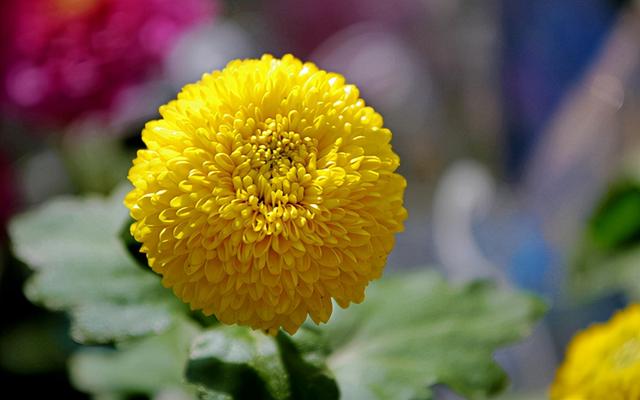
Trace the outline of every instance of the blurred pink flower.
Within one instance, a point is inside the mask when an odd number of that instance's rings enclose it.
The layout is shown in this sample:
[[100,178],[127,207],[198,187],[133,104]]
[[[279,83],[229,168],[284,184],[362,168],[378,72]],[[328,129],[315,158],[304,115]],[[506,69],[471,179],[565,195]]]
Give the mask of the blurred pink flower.
[[3,0],[0,9],[2,44],[0,51],[0,72],[2,97],[6,106],[23,115],[54,123],[65,123],[94,111],[112,111],[117,97],[127,88],[145,81],[160,69],[162,61],[180,35],[196,24],[211,19],[217,10],[217,2],[211,0]]

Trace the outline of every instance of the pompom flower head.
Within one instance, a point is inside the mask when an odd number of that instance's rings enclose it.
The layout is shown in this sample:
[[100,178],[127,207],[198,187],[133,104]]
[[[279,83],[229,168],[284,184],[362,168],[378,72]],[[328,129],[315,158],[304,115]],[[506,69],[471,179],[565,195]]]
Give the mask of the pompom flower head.
[[109,112],[115,107],[119,96],[125,90],[146,80],[154,73],[181,34],[196,24],[212,17],[216,9],[216,2],[211,0],[2,0],[0,7],[0,31],[2,35],[0,46],[0,93],[5,105],[20,113],[43,122],[61,124],[93,112]]
[[390,146],[391,132],[382,126],[382,118],[360,98],[358,90],[338,74],[328,73],[286,54],[281,60],[265,54],[260,60],[231,61],[224,70],[204,75],[200,82],[185,86],[177,99],[160,108],[161,119],[147,123],[141,137],[148,148],[139,151],[128,177],[135,187],[124,200],[135,221],[130,228],[153,270],[163,276],[163,284],[194,309],[202,309],[206,315],[214,314],[223,323],[245,325],[275,334],[280,327],[293,334],[309,315],[316,323],[327,322],[332,312],[332,298],[342,307],[362,301],[367,283],[381,275],[388,255],[407,215],[403,206],[404,178],[395,173],[400,161]]
[[636,304],[618,313],[609,322],[592,326],[574,338],[568,349],[565,361],[558,371],[551,390],[551,400],[599,400],[603,399],[622,400],[640,399],[640,304]]

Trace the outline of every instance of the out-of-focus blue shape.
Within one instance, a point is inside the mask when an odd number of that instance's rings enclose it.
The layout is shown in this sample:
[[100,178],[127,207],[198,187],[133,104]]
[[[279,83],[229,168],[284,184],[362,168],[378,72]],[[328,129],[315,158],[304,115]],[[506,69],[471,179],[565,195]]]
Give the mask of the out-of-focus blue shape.
[[543,130],[566,91],[579,79],[598,50],[615,17],[616,5],[609,0],[504,0],[503,5],[503,69],[502,73],[504,100],[504,114],[507,139],[507,167],[512,178],[518,177],[525,162],[538,141]]
[[551,301],[560,296],[564,286],[564,273],[560,263],[565,261],[561,256],[559,249],[545,238],[539,220],[529,213],[519,208],[518,203],[507,206],[500,203],[505,199],[496,201],[491,212],[478,221],[474,229],[474,236],[478,242],[479,247],[487,257],[501,272],[512,286],[535,293]]
[[515,221],[521,227],[520,240],[516,245],[509,264],[507,267],[507,274],[510,281],[514,283],[517,287],[551,298],[556,290],[560,279],[554,279],[553,273],[558,271],[557,266],[558,258],[556,252],[549,243],[545,240],[541,231],[538,226],[534,222],[527,218],[520,218],[523,220]]

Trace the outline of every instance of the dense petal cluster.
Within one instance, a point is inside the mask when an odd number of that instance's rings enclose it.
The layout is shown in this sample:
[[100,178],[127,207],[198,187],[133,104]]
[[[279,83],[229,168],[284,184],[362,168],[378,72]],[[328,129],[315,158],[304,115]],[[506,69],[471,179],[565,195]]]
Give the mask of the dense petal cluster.
[[141,244],[152,269],[163,276],[163,282],[182,300],[227,324],[237,323],[274,333],[281,327],[293,334],[309,315],[317,323],[328,321],[332,311],[332,298],[342,307],[362,301],[367,284],[381,274],[394,243],[394,234],[400,231],[407,212],[403,207],[404,178],[394,172],[400,163],[390,144],[391,132],[382,126],[382,117],[364,103],[355,86],[346,84],[342,75],[328,73],[288,55],[279,60],[267,54],[258,60],[231,61],[224,70],[206,74],[198,83],[186,85],[177,98],[159,109],[163,119],[149,122],[141,135],[148,149],[140,150],[128,176],[134,187],[125,200],[135,221],[130,231]]
[[557,372],[556,378],[551,390],[551,399],[556,400],[599,400],[603,399],[620,400],[640,399],[640,303],[631,306],[615,315],[609,322],[592,326],[575,337],[569,347],[564,363]]
[[2,38],[0,45],[0,92],[5,104],[30,117],[57,123],[65,122],[93,111],[108,111],[122,91],[145,80],[154,72],[180,35],[195,24],[212,17],[217,3],[211,0],[4,0],[0,3],[0,31]]

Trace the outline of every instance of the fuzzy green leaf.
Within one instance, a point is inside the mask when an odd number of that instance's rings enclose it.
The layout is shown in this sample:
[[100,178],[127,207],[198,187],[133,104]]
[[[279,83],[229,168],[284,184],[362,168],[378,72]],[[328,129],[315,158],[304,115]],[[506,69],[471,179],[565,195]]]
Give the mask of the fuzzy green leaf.
[[603,251],[612,251],[621,250],[630,245],[632,246],[640,243],[640,182],[624,180],[614,184],[602,200],[590,219],[588,229],[588,235],[594,246]]
[[162,392],[174,394],[171,398],[192,399],[196,388],[184,386],[183,370],[188,356],[190,342],[198,330],[193,324],[185,320],[181,320],[170,329],[158,335],[135,339],[117,345],[115,349],[100,347],[84,347],[73,355],[70,361],[70,375],[74,386],[81,390],[96,396],[126,397],[128,395],[147,395],[153,397]]
[[290,390],[288,376],[280,357],[276,341],[270,336],[242,327],[220,326],[209,330],[199,336],[193,341],[186,376],[189,381],[200,385],[205,389],[229,394],[234,399],[290,399]]
[[333,351],[327,363],[336,376],[344,399],[430,399],[434,396],[429,387],[443,383],[468,399],[482,399],[500,392],[507,384],[507,377],[492,357],[494,350],[512,343],[529,334],[535,321],[543,314],[545,307],[540,301],[530,296],[499,290],[489,283],[481,282],[459,288],[450,286],[437,274],[427,270],[382,278],[368,289],[365,301],[346,310],[336,310],[333,318],[323,329],[331,343]]
[[326,359],[330,351],[327,341],[318,327],[305,324],[296,334],[293,338],[282,332],[276,337],[281,353],[282,360],[290,377],[292,398],[303,400],[335,400],[341,397],[335,378],[326,365]]
[[[526,336],[545,308],[540,301],[530,296],[497,289],[486,281],[459,288],[452,288],[435,272],[423,271],[384,278],[369,289],[364,303],[345,310],[336,310],[334,317],[324,328],[305,326],[293,337],[281,333],[276,337],[277,349],[272,338],[245,328],[220,326],[206,332],[194,341],[186,378],[206,389],[225,393],[236,399],[338,399],[432,399],[431,385],[444,384],[470,399],[482,399],[499,392],[507,385],[507,377],[492,357],[494,351]],[[335,386],[334,373],[341,389]]]
[[68,311],[72,317],[72,335],[77,341],[102,343],[161,332],[167,329],[181,306],[161,285],[158,277],[140,267],[128,253],[119,238],[119,234],[128,217],[126,208],[122,204],[124,190],[118,190],[109,198],[64,198],[52,201],[41,207],[15,218],[9,227],[15,255],[36,271],[25,287],[26,295],[33,301],[54,310]]
[[593,297],[613,291],[624,290],[633,298],[640,298],[640,180],[630,177],[613,184],[598,205],[590,219],[575,260],[573,264],[571,284],[573,291],[583,297]]
[[215,392],[218,397],[221,392],[236,400],[251,399],[282,400],[288,399],[313,400],[335,400],[339,398],[337,383],[326,366],[327,347],[317,328],[303,326],[294,339],[281,332],[276,338],[242,327],[219,326],[204,333],[194,340],[186,375],[190,382],[198,384],[205,393]]

